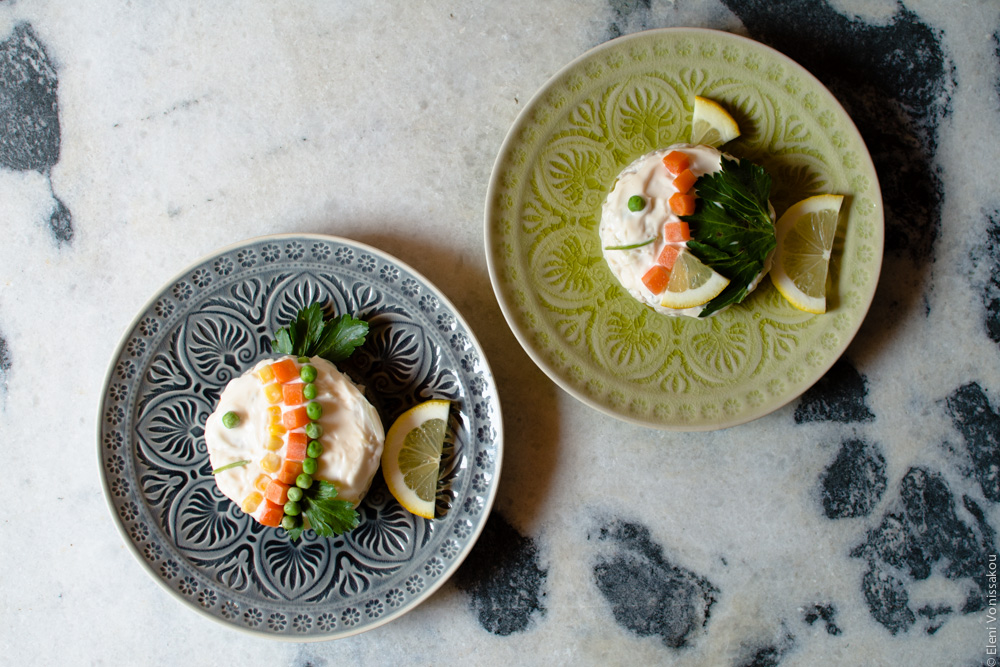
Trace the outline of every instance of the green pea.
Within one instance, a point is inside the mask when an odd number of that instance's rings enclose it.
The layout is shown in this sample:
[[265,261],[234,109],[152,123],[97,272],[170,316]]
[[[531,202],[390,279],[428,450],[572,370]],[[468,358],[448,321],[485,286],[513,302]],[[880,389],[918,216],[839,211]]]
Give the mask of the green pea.
[[308,443],[307,449],[307,456],[314,459],[319,457],[323,452],[323,447],[321,442],[317,440],[313,440]]
[[310,488],[313,482],[312,476],[305,473],[303,473],[298,475],[295,482],[296,486],[302,489],[306,489]]
[[307,364],[310,362],[310,358],[307,356],[299,356],[297,359],[298,362],[303,364]]
[[299,519],[295,516],[291,516],[286,514],[282,519],[281,523],[281,527],[288,531],[290,531],[299,526]]
[[317,371],[315,367],[309,364],[301,366],[299,374],[303,382],[310,383],[315,381],[317,377]]
[[315,399],[318,394],[317,388],[315,384],[311,382],[305,384],[303,388],[303,395],[306,400],[310,400]]
[[229,411],[224,414],[222,418],[222,423],[225,428],[230,429],[234,428],[239,425],[241,420],[239,415],[233,411]]
[[303,496],[303,490],[296,486],[288,488],[287,495],[288,500],[298,502],[302,500]]
[[307,404],[306,409],[307,415],[310,419],[315,421],[320,419],[322,417],[323,413],[322,405],[319,403],[314,401]]
[[645,209],[645,201],[643,197],[639,195],[632,195],[628,200],[627,205],[630,211],[636,212]]
[[305,432],[308,437],[313,440],[318,439],[322,436],[323,432],[322,428],[317,422],[311,422],[305,426]]
[[284,514],[287,516],[298,516],[301,512],[301,508],[299,502],[292,500],[288,500],[284,505]]
[[304,473],[311,475],[315,474],[318,466],[316,458],[308,458],[302,461],[302,469]]

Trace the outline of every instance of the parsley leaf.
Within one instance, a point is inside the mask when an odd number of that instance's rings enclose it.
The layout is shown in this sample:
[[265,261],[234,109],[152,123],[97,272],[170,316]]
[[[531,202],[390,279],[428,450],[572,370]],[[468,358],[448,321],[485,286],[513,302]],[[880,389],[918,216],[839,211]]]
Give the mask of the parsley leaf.
[[272,349],[278,353],[296,356],[319,356],[335,363],[349,357],[357,347],[364,343],[369,328],[367,323],[346,313],[329,320],[325,319],[322,307],[316,302],[298,311],[295,319],[286,327],[279,329],[271,343]]
[[367,322],[363,321],[345,313],[333,320],[326,323],[326,327],[318,341],[315,354],[331,361],[339,361],[350,356],[359,345],[363,344],[369,328]]
[[706,304],[699,316],[704,317],[746,298],[749,285],[763,269],[765,261],[776,245],[774,225],[770,215],[768,202],[771,186],[771,178],[763,168],[746,160],[729,159],[723,156],[721,171],[700,176],[694,186],[698,197],[695,214],[681,217],[689,226],[692,238],[686,247],[702,262],[730,280],[729,285],[717,296]]
[[[301,502],[302,513],[308,520],[311,528],[321,537],[331,537],[354,529],[359,523],[359,515],[350,501],[337,499],[338,492],[334,484],[324,481],[316,481],[305,493]],[[288,532],[290,539],[294,541],[300,537],[305,525],[301,524]]]

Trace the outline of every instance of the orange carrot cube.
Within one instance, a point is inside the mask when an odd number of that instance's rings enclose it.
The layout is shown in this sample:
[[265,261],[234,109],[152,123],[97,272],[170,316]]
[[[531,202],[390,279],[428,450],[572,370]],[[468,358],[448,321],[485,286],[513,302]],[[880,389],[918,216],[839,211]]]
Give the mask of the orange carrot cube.
[[657,259],[657,264],[670,271],[675,263],[680,250],[677,246],[669,245],[665,245]]
[[270,365],[275,378],[280,383],[285,383],[299,378],[299,370],[294,360],[286,358],[274,363]]
[[306,454],[308,443],[308,438],[304,432],[296,431],[288,434],[286,449],[286,460],[298,462],[302,461],[306,458]]
[[656,264],[651,267],[642,277],[642,281],[647,288],[654,294],[661,294],[669,282],[670,272],[666,267]]
[[303,391],[304,383],[298,382],[296,383],[290,383],[282,385],[284,403],[289,406],[301,405],[304,401]]
[[271,502],[280,505],[284,505],[287,500],[287,492],[290,487],[291,486],[278,480],[272,480],[268,485],[265,492],[265,498]]
[[697,178],[690,169],[685,169],[674,179],[673,184],[677,191],[681,193],[688,193],[690,190],[697,180]]
[[302,406],[294,409],[285,411],[282,416],[283,424],[288,431],[304,426],[310,422],[305,406]]
[[279,505],[269,501],[265,500],[264,506],[257,520],[263,525],[273,527],[279,526],[284,515],[284,510],[283,505]]
[[695,210],[695,197],[691,195],[678,192],[671,196],[669,200],[669,206],[674,214],[680,216],[688,216],[694,214]]
[[280,470],[277,474],[277,479],[283,483],[289,486],[295,483],[296,478],[302,473],[302,466],[301,462],[295,461],[290,461],[286,459],[282,465]]
[[664,227],[664,232],[665,240],[669,242],[685,242],[691,239],[689,225],[685,221],[667,223]]
[[689,167],[690,163],[690,159],[688,155],[681,151],[674,150],[670,152],[663,158],[663,162],[668,171],[673,175],[677,175]]

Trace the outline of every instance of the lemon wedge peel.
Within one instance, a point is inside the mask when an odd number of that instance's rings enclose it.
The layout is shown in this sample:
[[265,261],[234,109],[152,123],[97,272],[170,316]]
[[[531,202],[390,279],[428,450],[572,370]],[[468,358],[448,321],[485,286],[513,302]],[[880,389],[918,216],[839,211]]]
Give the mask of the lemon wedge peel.
[[826,284],[829,264],[843,199],[843,195],[821,194],[804,199],[791,206],[776,223],[776,247],[774,265],[770,273],[773,283],[780,294],[796,309],[815,314],[826,313]]
[[708,303],[725,289],[731,281],[703,263],[687,249],[682,249],[678,254],[665,290],[661,296],[661,306],[677,309],[693,308]]
[[435,500],[440,467],[440,459],[447,427],[450,401],[442,399],[432,399],[412,407],[397,418],[387,433],[381,461],[383,474],[390,492],[407,511],[427,519],[433,519],[435,514]]
[[691,143],[708,145],[716,148],[740,136],[739,126],[729,113],[715,101],[701,96],[695,96],[691,130]]

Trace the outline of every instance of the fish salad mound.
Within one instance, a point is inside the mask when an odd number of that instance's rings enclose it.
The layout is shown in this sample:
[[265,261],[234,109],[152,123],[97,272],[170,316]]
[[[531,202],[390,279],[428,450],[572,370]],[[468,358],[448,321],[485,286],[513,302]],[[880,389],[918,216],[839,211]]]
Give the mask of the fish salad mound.
[[378,469],[384,442],[384,430],[377,412],[358,387],[331,362],[317,356],[310,358],[286,356],[260,361],[252,370],[229,382],[222,393],[217,406],[206,422],[205,440],[219,490],[260,523],[267,526],[280,526],[289,500],[302,495],[301,488],[309,488],[313,481],[333,483],[339,498],[356,507],[365,496]]
[[[645,154],[633,162],[620,173],[603,206],[599,234],[604,256],[614,276],[633,297],[657,311],[669,316],[703,317],[712,315],[745,298],[757,286],[770,267],[774,246],[747,275],[724,275],[710,267],[698,238],[692,239],[696,226],[696,210],[702,215],[703,206],[699,206],[701,177],[739,168],[739,161],[711,146],[680,143]],[[764,224],[773,236],[774,211],[765,194],[762,203]],[[740,294],[729,296],[738,289]]]

